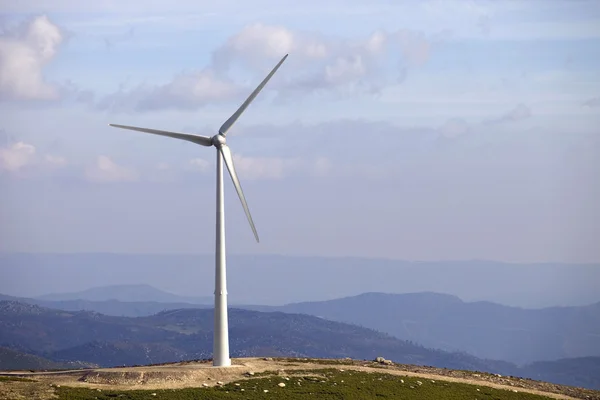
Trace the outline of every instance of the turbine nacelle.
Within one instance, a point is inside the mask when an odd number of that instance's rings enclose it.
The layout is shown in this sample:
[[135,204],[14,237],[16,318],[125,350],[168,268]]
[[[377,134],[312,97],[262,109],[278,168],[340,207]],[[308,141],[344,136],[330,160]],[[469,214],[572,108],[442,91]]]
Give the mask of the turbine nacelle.
[[219,133],[220,134],[215,135],[211,138],[211,142],[213,146],[217,147],[218,149],[222,148],[222,146],[226,145],[226,139],[223,135]]

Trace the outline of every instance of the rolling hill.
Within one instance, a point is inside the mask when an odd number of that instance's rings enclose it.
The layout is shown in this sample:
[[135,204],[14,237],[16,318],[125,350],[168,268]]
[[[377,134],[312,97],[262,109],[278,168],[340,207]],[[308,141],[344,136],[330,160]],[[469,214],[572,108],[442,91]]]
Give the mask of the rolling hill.
[[[133,318],[105,316],[94,312],[69,312],[44,308],[34,305],[5,301],[0,303],[0,345],[62,362],[75,361],[91,362],[103,366],[154,363],[191,359],[209,358],[212,353],[212,335],[213,309],[185,309],[162,312],[148,317]],[[455,354],[429,349],[365,328],[321,319],[312,316],[277,312],[271,313],[232,309],[230,313],[230,328],[231,352],[234,357],[262,356],[345,357],[368,359],[383,355],[387,358],[406,363],[443,366],[448,368],[489,370],[505,374],[512,366],[507,363],[482,360],[460,353]]]
[[81,368],[96,367],[96,364],[83,362],[57,362],[41,357],[29,354],[5,347],[0,347],[0,370],[49,370],[75,368]]
[[308,314],[336,321],[360,325],[387,333],[401,339],[413,341],[428,347],[454,351],[463,351],[481,358],[496,359],[522,364],[538,361],[547,361],[577,357],[600,356],[600,303],[575,307],[553,307],[541,309],[525,309],[486,302],[465,302],[455,296],[433,293],[388,294],[382,293],[366,293],[360,295],[327,301],[296,303],[278,307],[247,306],[248,309]]
[[[296,314],[300,313],[324,318],[330,320],[363,326],[429,347],[455,352],[465,352],[481,358],[501,360],[523,365],[531,362],[593,356],[600,356],[600,303],[585,306],[536,309],[525,309],[486,302],[465,302],[455,296],[435,293],[416,293],[400,294],[367,293],[328,301],[295,303],[282,306],[236,305],[235,308],[269,312],[277,311]],[[187,308],[210,308],[212,305],[203,305],[149,301],[129,302],[114,300],[97,301],[85,300],[72,300],[54,301],[22,298],[0,295],[0,299],[10,300],[68,311],[86,310],[113,316],[145,317],[167,310]]]
[[[45,358],[58,363],[89,363],[104,366],[137,365],[209,358],[212,353],[212,335],[213,309],[181,309],[161,312],[151,316],[134,318],[109,316],[87,311],[71,312],[49,309],[35,305],[3,300],[0,304],[0,346]],[[426,348],[367,328],[328,320],[309,315],[230,309],[230,336],[232,357],[272,356],[369,359],[382,356],[398,363],[487,372],[549,380],[554,379],[564,384],[583,384],[596,389],[600,384],[594,374],[600,364],[600,357],[592,358],[563,360],[520,367],[507,362],[482,359],[463,353],[455,353]]]

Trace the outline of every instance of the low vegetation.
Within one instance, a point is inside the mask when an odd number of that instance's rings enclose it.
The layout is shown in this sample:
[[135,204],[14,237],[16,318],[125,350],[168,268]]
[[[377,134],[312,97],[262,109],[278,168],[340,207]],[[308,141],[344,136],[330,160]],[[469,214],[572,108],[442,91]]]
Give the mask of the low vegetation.
[[0,376],[0,383],[5,382],[36,382],[36,381],[32,379],[13,376]]
[[436,399],[458,400],[465,399],[523,400],[548,399],[548,397],[519,392],[465,384],[406,377],[400,377],[378,372],[371,373],[336,369],[324,369],[320,370],[297,370],[287,376],[273,374],[205,388],[118,391],[64,387],[55,388],[60,400],[78,400],[91,399],[106,400],[118,398],[123,400],[160,399],[186,400],[207,399],[301,399],[308,397],[318,399],[365,399],[369,398]]

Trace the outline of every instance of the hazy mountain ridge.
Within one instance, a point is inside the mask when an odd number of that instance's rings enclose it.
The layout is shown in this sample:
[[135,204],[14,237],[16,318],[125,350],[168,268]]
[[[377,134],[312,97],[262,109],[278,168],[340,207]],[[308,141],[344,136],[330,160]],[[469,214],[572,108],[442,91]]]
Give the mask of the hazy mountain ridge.
[[[234,308],[270,312],[275,311],[306,314],[367,327],[432,348],[469,353],[481,358],[502,360],[520,364],[525,364],[537,361],[590,356],[600,356],[600,303],[576,307],[553,307],[541,309],[526,309],[501,305],[489,302],[465,302],[456,296],[434,293],[413,293],[403,294],[365,293],[360,295],[321,302],[294,303],[282,306],[238,305]],[[71,311],[88,310],[115,316],[149,316],[165,310],[188,308],[211,307],[210,305],[201,306],[188,303],[129,302],[110,301],[96,302],[84,300],[55,302],[33,299],[22,299],[0,295],[0,299],[5,298],[56,309]]]
[[356,324],[385,332],[401,339],[415,341],[427,347],[438,348],[450,351],[464,351],[482,358],[497,359],[523,364],[536,361],[589,356],[600,356],[600,302],[586,306],[570,307],[552,307],[541,309],[526,309],[501,305],[489,302],[464,302],[455,296],[427,293],[394,294],[376,293],[365,294],[321,302],[309,302],[290,304],[279,307],[248,307],[257,310],[272,310],[313,315],[337,321]]
[[[6,301],[0,303],[0,345],[21,349],[59,361],[82,360],[110,366],[106,351],[96,351],[98,347],[107,348],[120,347],[122,356],[128,354],[129,364],[140,364],[149,362],[148,353],[154,363],[183,359],[184,354],[189,358],[208,358],[212,352],[212,337],[213,309],[184,309],[163,312],[149,317],[131,318],[106,316],[92,312],[68,312],[43,308],[38,306]],[[279,313],[264,313],[246,310],[230,309],[230,337],[232,356],[271,355],[283,354],[292,356],[372,358],[384,353],[390,358],[416,364],[437,364],[441,361],[450,368],[468,368],[475,365],[485,369],[493,365],[473,357],[460,354],[454,355],[427,349],[366,328],[324,320],[307,315]],[[259,348],[261,353],[255,354]]]
[[532,379],[543,380],[556,383],[591,388],[600,389],[600,357],[582,357],[578,358],[571,358],[552,361],[536,362],[523,367],[520,369]]
[[179,303],[204,304],[212,304],[212,297],[208,296],[200,297],[182,296],[161,290],[149,285],[143,284],[136,285],[115,285],[94,287],[79,292],[61,293],[53,293],[35,297],[38,300],[61,301],[68,301],[81,300],[101,302],[106,301],[137,302]]
[[96,301],[90,300],[63,300],[57,301],[34,298],[27,298],[11,296],[0,294],[0,300],[15,301],[54,309],[58,309],[68,311],[92,311],[111,316],[125,316],[129,317],[148,316],[166,310],[185,308],[205,308],[212,307],[212,304],[197,304],[184,302],[172,303],[168,302],[148,301],[131,302],[127,301],[113,300]]
[[[58,363],[76,362],[97,364],[103,366],[157,363],[210,357],[212,350],[213,309],[182,309],[162,312],[153,316],[133,318],[107,316],[93,312],[68,312],[9,301],[0,301],[0,346],[18,349]],[[597,376],[593,375],[600,364],[600,357],[563,361],[545,363],[538,366],[534,364],[521,368],[503,361],[485,360],[463,353],[453,353],[430,349],[367,328],[321,319],[310,315],[230,309],[230,336],[232,357],[271,356],[371,359],[377,356],[383,356],[400,363],[435,366],[456,369],[474,370],[546,380],[556,379],[565,384],[584,384],[590,388],[600,388]]]
[[[482,260],[444,261],[414,261],[348,257],[313,257],[266,255],[242,255],[230,254],[228,258],[228,287],[230,304],[249,304],[280,305],[295,302],[328,300],[369,292],[405,293],[410,292],[450,293],[468,301],[485,300],[501,304],[532,308],[560,305],[584,305],[600,301],[600,264],[548,263],[506,263]],[[0,253],[0,276],[11,276],[10,281],[0,281],[0,293],[31,297],[41,293],[81,290],[94,286],[103,286],[127,283],[146,284],[173,292],[195,295],[199,293],[211,295],[214,289],[214,254],[201,255],[80,253],[62,254]]]

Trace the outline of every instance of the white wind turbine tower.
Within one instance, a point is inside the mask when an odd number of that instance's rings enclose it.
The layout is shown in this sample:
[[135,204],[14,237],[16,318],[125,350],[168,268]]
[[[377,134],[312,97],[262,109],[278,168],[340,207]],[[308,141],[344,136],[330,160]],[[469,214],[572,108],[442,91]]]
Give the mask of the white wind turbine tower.
[[232,364],[229,355],[228,319],[227,310],[225,231],[224,217],[223,165],[221,160],[224,160],[257,242],[259,241],[258,235],[237,176],[230,149],[226,143],[226,134],[248,106],[263,88],[288,56],[287,53],[267,76],[250,95],[234,114],[220,127],[218,133],[212,137],[129,126],[109,124],[114,127],[127,129],[185,140],[203,146],[215,146],[217,151],[216,170],[217,174],[216,187],[216,238],[215,261],[215,293],[213,360],[213,366],[228,366]]

